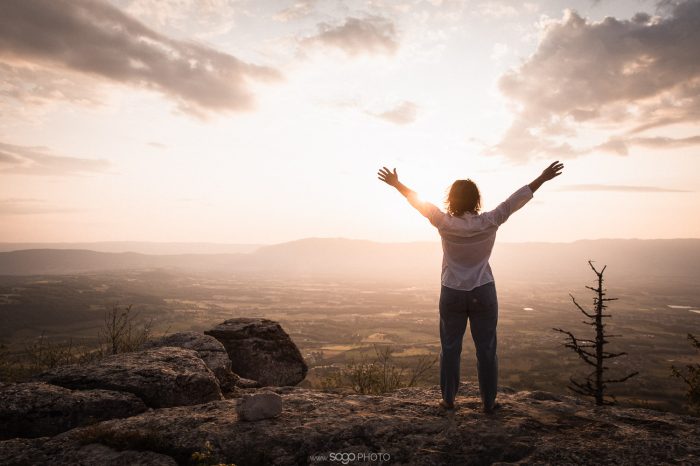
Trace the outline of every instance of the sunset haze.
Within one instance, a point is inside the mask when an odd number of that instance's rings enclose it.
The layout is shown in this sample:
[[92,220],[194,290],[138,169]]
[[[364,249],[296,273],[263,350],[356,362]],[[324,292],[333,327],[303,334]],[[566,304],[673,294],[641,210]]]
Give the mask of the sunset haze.
[[342,237],[387,242],[438,240],[432,225],[375,177],[380,166],[396,167],[403,182],[440,207],[453,180],[471,177],[480,187],[485,211],[537,176],[554,159],[566,163],[564,174],[535,193],[534,199],[499,230],[499,242],[559,242],[603,238],[700,238],[700,196],[696,188],[700,171],[700,2],[600,1],[355,1],[152,0],[76,1],[3,0],[0,11],[0,242],[158,241],[269,244],[309,237]]

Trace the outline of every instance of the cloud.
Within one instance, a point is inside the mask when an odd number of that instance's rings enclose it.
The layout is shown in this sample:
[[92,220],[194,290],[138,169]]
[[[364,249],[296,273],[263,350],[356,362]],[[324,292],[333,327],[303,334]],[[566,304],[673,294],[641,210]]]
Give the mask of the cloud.
[[286,22],[303,18],[309,16],[313,11],[317,0],[301,0],[299,1],[295,1],[291,6],[280,11],[273,16],[273,20],[281,22]]
[[234,6],[235,0],[120,0],[119,4],[125,4],[125,11],[149,24],[155,24],[161,31],[173,28],[194,33],[198,36],[223,33],[227,32],[233,27],[236,10]]
[[[638,13],[627,21],[610,17],[598,22],[589,21],[573,11],[567,11],[561,21],[547,21],[543,27],[543,35],[535,53],[520,66],[504,74],[499,81],[499,89],[513,104],[515,115],[512,125],[500,142],[490,150],[514,158],[525,158],[541,155],[560,155],[560,145],[569,149],[562,155],[575,156],[590,152],[592,147],[576,148],[572,142],[580,133],[579,129],[585,127],[610,133],[610,128],[620,128],[624,137],[668,125],[697,122],[700,118],[700,5],[698,0],[677,1],[665,10],[665,16],[661,17]],[[630,140],[628,144],[649,145],[658,138]],[[699,143],[697,139],[690,138],[680,145]]]
[[488,1],[476,5],[476,12],[481,16],[483,16],[500,19],[506,17],[513,17],[518,15],[518,12],[515,7],[507,2],[495,1]]
[[42,147],[20,146],[0,142],[0,174],[50,175],[74,175],[103,172],[110,168],[110,162],[104,159],[91,159],[57,155],[51,153],[49,149]]
[[5,100],[14,99],[26,104],[40,105],[59,100],[63,100],[83,104],[98,104],[100,99],[97,92],[90,89],[89,80],[75,73],[55,72],[35,65],[23,64],[12,65],[0,62],[0,97]]
[[492,51],[490,57],[492,60],[496,61],[500,60],[509,53],[509,49],[508,45],[501,43],[495,43],[493,47],[492,46]]
[[388,19],[377,16],[370,16],[363,18],[348,17],[342,25],[331,25],[323,22],[318,25],[319,33],[312,37],[305,39],[304,43],[319,44],[340,49],[351,56],[355,56],[363,54],[382,54],[393,55],[398,49],[397,35],[394,24]]
[[647,186],[610,185],[606,184],[578,184],[574,185],[564,186],[558,189],[558,191],[570,191],[574,192],[589,191],[602,191],[625,192],[671,192],[686,193],[691,191],[666,188],[661,187]]
[[681,138],[659,137],[639,137],[617,138],[612,138],[597,147],[599,149],[610,152],[616,153],[620,155],[628,155],[629,151],[629,146],[633,145],[659,149],[666,148],[676,148],[696,145],[700,144],[700,136],[690,136],[692,137]]
[[395,124],[400,125],[404,125],[409,124],[415,121],[417,114],[418,107],[415,103],[408,101],[404,101],[393,108],[384,112],[376,113],[368,112],[369,114]]
[[8,198],[6,199],[0,199],[0,216],[13,215],[28,215],[39,214],[56,213],[75,212],[79,211],[78,209],[58,208],[49,204],[45,201],[40,199],[24,198]]
[[387,110],[385,105],[380,104],[363,102],[363,99],[356,97],[349,98],[332,100],[322,102],[325,104],[337,108],[358,111],[376,118],[382,119],[388,122],[398,125],[406,125],[412,123],[416,120],[420,106],[410,101],[402,101]]
[[281,78],[279,72],[271,68],[249,64],[227,54],[197,43],[172,39],[151,29],[114,7],[101,1],[79,0],[4,0],[0,6],[0,60],[11,66],[21,63],[34,63],[56,70],[69,70],[119,83],[155,90],[176,101],[184,111],[200,115],[213,111],[244,111],[252,108],[254,99],[247,85],[252,81],[267,81]]

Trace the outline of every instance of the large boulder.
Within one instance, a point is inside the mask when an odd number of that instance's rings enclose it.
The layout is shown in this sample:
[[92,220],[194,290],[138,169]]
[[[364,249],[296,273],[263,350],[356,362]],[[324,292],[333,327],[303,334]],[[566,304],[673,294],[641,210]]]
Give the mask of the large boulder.
[[42,373],[37,378],[55,385],[73,389],[103,389],[130,392],[141,398],[149,407],[158,408],[198,404],[223,398],[217,379],[194,350],[172,347],[162,347],[135,352],[112,355],[91,364],[61,366]]
[[237,318],[228,320],[204,333],[212,336],[221,342],[224,346],[232,363],[232,368],[234,372],[242,377],[255,380],[266,386],[296,385],[305,378],[308,368],[299,350],[289,336],[278,323],[271,320],[259,318]]
[[240,378],[231,369],[231,361],[222,343],[212,336],[197,332],[189,331],[176,333],[169,335],[150,341],[145,344],[145,348],[170,347],[177,347],[195,350],[199,356],[214,374],[217,378],[222,390],[232,390]]
[[129,417],[140,413],[148,409],[142,400],[130,393],[102,390],[72,390],[40,382],[10,384],[0,387],[0,439],[7,439],[17,437],[25,437],[29,438],[51,436],[70,429],[110,419]]

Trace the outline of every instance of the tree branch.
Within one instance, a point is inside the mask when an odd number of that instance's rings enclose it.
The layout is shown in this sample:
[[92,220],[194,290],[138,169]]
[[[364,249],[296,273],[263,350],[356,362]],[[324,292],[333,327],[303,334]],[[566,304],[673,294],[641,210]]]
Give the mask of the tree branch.
[[602,382],[607,383],[620,383],[625,381],[634,376],[638,375],[640,373],[638,372],[634,372],[622,378],[618,379],[605,380]]

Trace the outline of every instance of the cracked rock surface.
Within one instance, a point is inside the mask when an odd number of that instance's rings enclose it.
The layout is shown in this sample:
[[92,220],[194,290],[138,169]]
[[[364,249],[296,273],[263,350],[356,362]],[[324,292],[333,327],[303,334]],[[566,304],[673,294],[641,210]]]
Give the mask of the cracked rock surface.
[[477,384],[463,383],[456,401],[459,409],[447,413],[436,406],[440,396],[439,386],[402,389],[387,396],[344,395],[291,387],[266,387],[282,397],[282,411],[278,417],[251,422],[242,421],[237,414],[238,398],[150,411],[124,419],[115,419],[90,426],[77,428],[51,438],[8,440],[0,443],[0,463],[11,465],[42,463],[42,458],[51,458],[53,464],[97,464],[84,459],[85,448],[103,448],[106,455],[153,455],[162,464],[194,464],[191,454],[205,452],[212,464],[231,463],[242,465],[337,464],[330,459],[333,454],[381,454],[385,464],[442,465],[525,464],[630,464],[697,463],[700,459],[700,419],[638,408],[600,407],[568,396],[539,392],[502,390],[497,397],[502,407],[494,416],[482,413]]
[[37,379],[51,384],[73,389],[100,389],[120,391],[132,393],[142,399],[147,406],[157,408],[198,404],[223,398],[218,381],[215,376],[194,350],[174,347],[162,347],[142,351],[112,355],[93,363],[88,364],[60,366],[38,375]]

